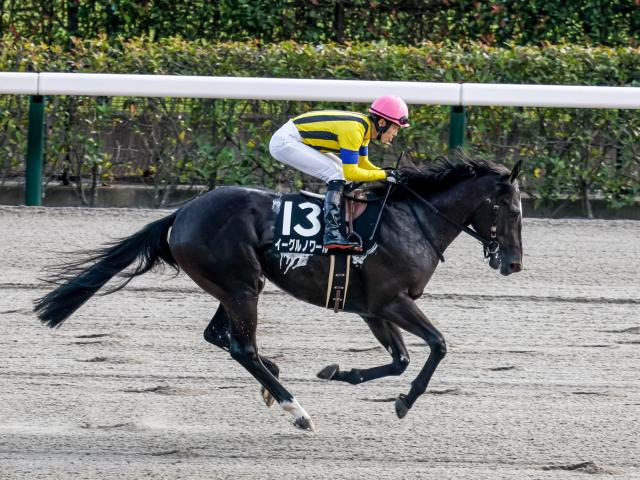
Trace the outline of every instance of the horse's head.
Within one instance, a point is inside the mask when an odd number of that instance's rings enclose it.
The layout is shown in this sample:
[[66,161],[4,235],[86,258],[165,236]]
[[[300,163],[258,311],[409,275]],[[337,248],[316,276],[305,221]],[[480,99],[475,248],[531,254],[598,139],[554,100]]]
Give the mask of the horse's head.
[[489,265],[495,269],[500,268],[501,275],[508,275],[522,270],[522,241],[521,237],[522,215],[522,207],[517,178],[522,163],[518,161],[510,173],[506,173],[498,176],[493,193],[472,217],[471,223],[476,231],[491,241],[490,247],[485,247],[485,254],[489,259]]

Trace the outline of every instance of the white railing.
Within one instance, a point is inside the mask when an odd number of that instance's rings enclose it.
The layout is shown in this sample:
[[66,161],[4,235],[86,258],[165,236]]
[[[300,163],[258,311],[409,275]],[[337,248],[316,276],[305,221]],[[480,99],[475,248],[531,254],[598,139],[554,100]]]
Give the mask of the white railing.
[[535,85],[378,81],[297,79],[275,78],[185,76],[64,73],[24,73],[0,72],[0,94],[109,96],[170,97],[321,101],[369,102],[383,94],[396,94],[410,104],[452,105],[467,106],[500,106],[640,109],[640,87],[611,87]]

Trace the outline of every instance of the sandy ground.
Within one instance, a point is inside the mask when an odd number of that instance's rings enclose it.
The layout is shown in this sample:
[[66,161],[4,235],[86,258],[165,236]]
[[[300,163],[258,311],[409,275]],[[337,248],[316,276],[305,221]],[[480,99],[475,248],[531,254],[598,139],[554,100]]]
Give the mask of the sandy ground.
[[93,298],[56,332],[43,327],[30,311],[32,300],[48,291],[38,279],[44,267],[60,260],[57,252],[94,247],[109,238],[131,233],[167,212],[139,210],[0,207],[0,479],[126,479],[309,478],[570,479],[596,477],[640,478],[640,221],[528,220],[524,221],[525,271],[505,279],[483,264],[479,244],[461,236],[446,253],[447,262],[440,266],[419,304],[447,338],[449,353],[434,376],[430,388],[404,420],[397,420],[391,398],[406,391],[426,358],[427,348],[416,337],[406,336],[413,362],[404,375],[357,386],[321,381],[314,374],[328,363],[364,367],[387,363],[387,356],[357,315],[333,313],[301,303],[268,285],[260,304],[260,350],[280,364],[283,380],[316,422],[316,433],[299,432],[277,405],[268,411],[262,402],[256,382],[223,352],[203,341],[201,334],[217,304],[183,275],[174,278],[152,274],[141,277],[117,294]]

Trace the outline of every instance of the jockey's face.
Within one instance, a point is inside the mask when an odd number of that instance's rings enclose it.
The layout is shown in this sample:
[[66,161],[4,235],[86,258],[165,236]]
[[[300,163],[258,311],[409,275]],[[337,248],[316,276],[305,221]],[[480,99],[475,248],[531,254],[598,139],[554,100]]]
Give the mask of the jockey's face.
[[[381,139],[381,143],[386,144],[390,144],[398,133],[400,126],[392,122],[390,126],[386,132],[382,134]],[[381,126],[385,126],[383,122],[387,123],[388,122],[382,118],[381,122]]]

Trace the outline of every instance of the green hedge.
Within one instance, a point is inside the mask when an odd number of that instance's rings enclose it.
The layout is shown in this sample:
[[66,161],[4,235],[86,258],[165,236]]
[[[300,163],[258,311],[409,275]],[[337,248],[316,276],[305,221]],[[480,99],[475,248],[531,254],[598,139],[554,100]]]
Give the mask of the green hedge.
[[[450,82],[477,82],[640,86],[640,49],[627,47],[581,47],[566,45],[539,47],[490,48],[482,45],[425,44],[413,47],[393,46],[384,43],[341,46],[332,44],[313,46],[287,42],[277,44],[188,42],[177,38],[151,42],[144,38],[117,42],[106,40],[76,41],[71,51],[5,37],[0,45],[0,71],[61,71],[310,78],[326,78]],[[314,187],[313,182],[270,159],[267,146],[271,133],[291,116],[313,108],[331,107],[364,110],[364,104],[176,99],[51,97],[47,105],[48,126],[46,164],[48,175],[67,175],[92,180],[89,185],[124,178],[138,178],[157,186],[159,206],[168,187],[177,184],[251,183],[280,188]],[[568,195],[586,199],[588,195],[602,195],[614,206],[630,202],[639,190],[640,114],[637,110],[600,110],[476,107],[468,109],[468,143],[473,153],[510,165],[519,159],[525,159],[525,189],[541,201]],[[401,131],[393,147],[371,147],[372,161],[389,166],[405,146],[414,147],[413,163],[421,164],[447,152],[448,106],[412,106],[411,115],[412,128]],[[21,175],[28,99],[8,96],[0,99],[0,176]],[[88,204],[92,194],[82,192]]]
[[145,35],[157,38],[180,36],[188,40],[229,41],[261,40],[266,43],[293,40],[304,43],[325,43],[331,41],[363,42],[384,39],[393,44],[415,44],[424,41],[480,42],[492,45],[516,44],[521,45],[567,42],[579,44],[636,45],[640,34],[640,3],[633,0],[494,0],[490,1],[466,0],[447,1],[435,0],[310,0],[193,0],[178,2],[171,0],[114,0],[97,2],[93,0],[34,0],[0,1],[0,35],[9,32],[34,40],[65,45],[69,37],[94,38],[100,35],[129,38]]

